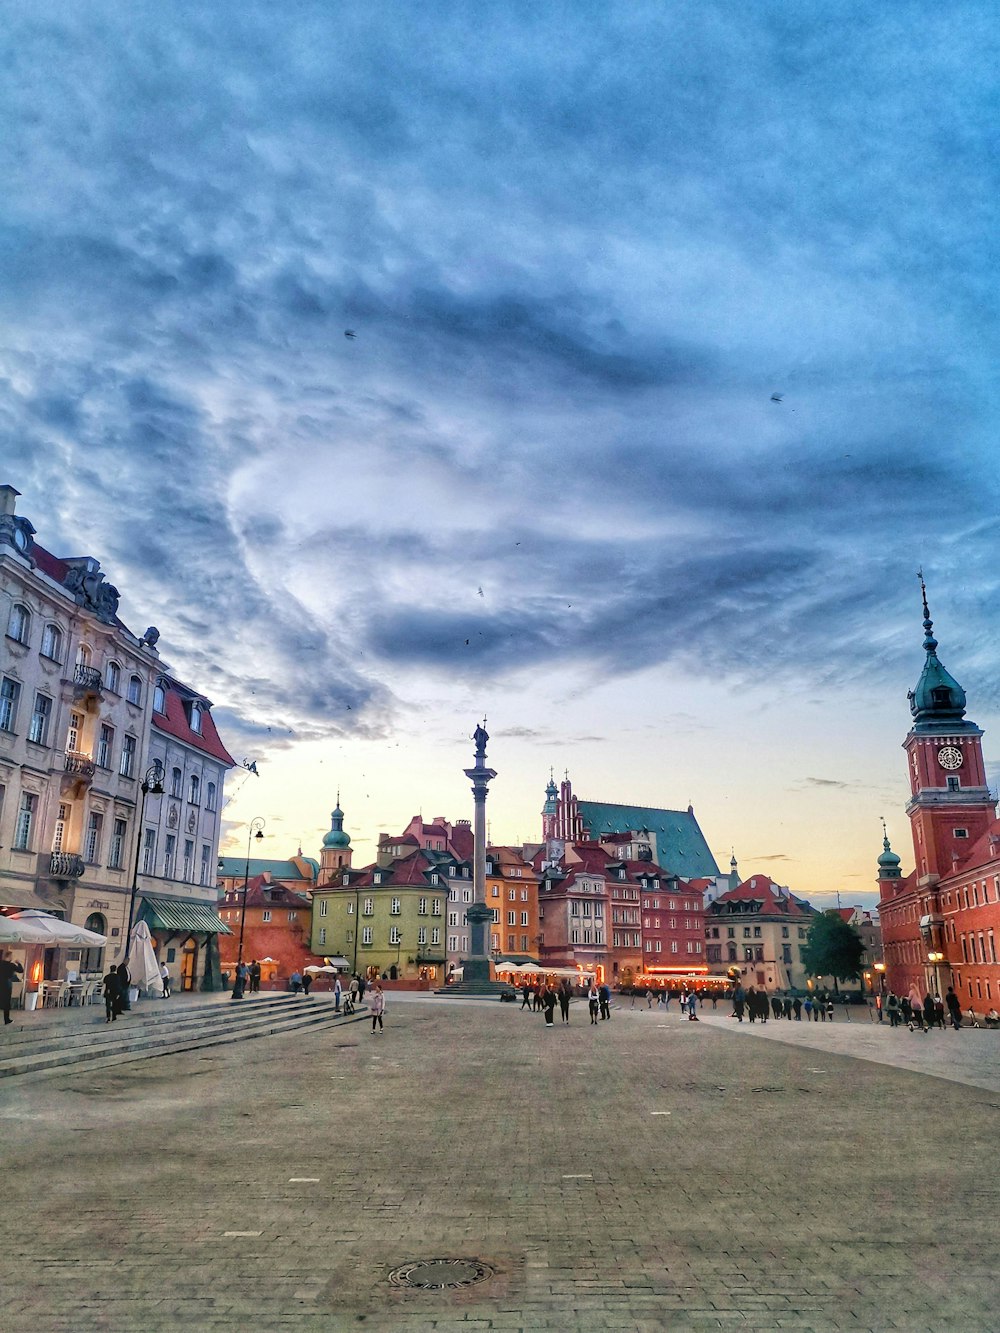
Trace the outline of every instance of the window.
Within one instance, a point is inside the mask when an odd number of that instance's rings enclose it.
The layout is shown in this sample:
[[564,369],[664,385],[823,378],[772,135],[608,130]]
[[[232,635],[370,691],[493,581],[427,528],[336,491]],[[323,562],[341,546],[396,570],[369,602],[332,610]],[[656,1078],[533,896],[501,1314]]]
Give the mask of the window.
[[116,694],[120,694],[121,678],[121,669],[118,663],[111,661],[108,665],[106,675],[106,688],[110,691]]
[[427,915],[427,900],[424,896],[418,899],[418,915]]
[[0,730],[12,732],[15,724],[17,708],[20,692],[20,686],[16,681],[4,676],[0,682]]
[[762,937],[761,927],[755,926],[753,929],[753,936],[756,940]]
[[451,953],[457,951],[458,946],[457,942],[458,938],[457,935],[450,935],[448,938],[448,948]]
[[77,753],[80,748],[80,742],[84,725],[84,719],[82,714],[72,712],[70,718],[67,733],[66,748],[68,752]]
[[500,894],[499,887],[495,885],[491,886],[491,891],[490,895],[493,899],[499,898]]
[[182,770],[178,767],[173,767],[171,771],[170,796],[180,798],[182,794],[182,783],[183,779]]
[[395,897],[391,899],[391,904],[390,911],[392,915],[399,915],[401,911],[401,900]]
[[968,838],[968,830],[965,828],[954,828],[954,837],[957,839],[964,839]]
[[23,644],[27,644],[30,636],[30,614],[26,607],[16,603],[12,608],[9,619],[7,632],[9,637]]
[[103,817],[100,813],[92,812],[89,816],[85,844],[84,859],[89,864],[98,864]]
[[426,927],[420,927],[418,930],[418,946],[425,946],[427,942],[427,931]]
[[144,833],[143,844],[142,873],[149,875],[153,873],[155,865],[155,854],[156,832],[154,828],[147,828]]
[[206,886],[210,883],[211,867],[211,846],[208,844],[202,844],[199,879],[200,886]]
[[507,914],[507,926],[514,926],[517,924],[516,919],[517,913],[511,909]]
[[372,945],[373,938],[372,927],[364,927],[362,931],[362,944],[368,946]]
[[52,852],[57,853],[62,850],[67,826],[70,820],[70,805],[59,803],[52,844]]
[[268,909],[264,909],[262,912],[262,923],[271,923],[271,911]]
[[206,809],[210,812],[216,812],[217,794],[216,783],[208,782],[206,790]]
[[430,881],[432,885],[437,885],[439,882],[439,876],[437,872],[433,872],[430,877]]
[[111,769],[114,740],[114,728],[106,724],[102,724],[100,730],[96,758],[97,766],[107,769]]
[[440,916],[442,912],[442,900],[439,898],[433,898],[431,902],[431,914],[435,916]]
[[326,936],[327,934],[325,926],[319,929],[318,938],[318,942],[322,945],[326,945]]
[[325,917],[328,915],[328,901],[325,897],[319,900],[319,917]]
[[61,661],[62,651],[62,635],[58,627],[52,624],[47,624],[43,631],[40,651],[41,655],[56,661]]
[[109,868],[120,870],[124,868],[125,849],[127,829],[127,821],[116,817],[113,822],[109,861]]
[[153,701],[153,711],[158,714],[164,714],[166,710],[165,688],[161,683],[157,683],[154,688]]
[[363,915],[368,916],[372,916],[374,912],[374,903],[372,898],[365,898],[363,901]]
[[25,792],[21,796],[15,828],[13,847],[17,850],[28,850],[30,846],[32,829],[37,805],[37,795]]
[[193,840],[185,839],[184,844],[183,867],[183,873],[182,877],[185,882],[189,882],[192,878],[194,845]]
[[120,775],[127,778],[132,777],[134,772],[137,746],[137,742],[134,736],[126,734],[123,739],[119,768]]
[[432,927],[431,934],[431,941],[432,945],[440,945],[440,927]]
[[528,912],[522,912],[520,918],[520,922],[521,926],[527,926],[529,922]]
[[373,875],[373,883],[377,885],[381,884],[382,880],[382,876],[381,872],[376,871]]
[[142,689],[142,683],[140,677],[134,674],[130,676],[127,695],[128,702],[134,705],[141,705]]
[[514,903],[517,899],[517,893],[515,888],[510,888],[508,891],[508,900]]
[[165,836],[163,874],[165,878],[173,878],[174,871],[176,840],[175,835],[169,834]]
[[[675,954],[679,952],[678,943],[675,939],[671,943],[671,953]],[[657,941],[658,946],[661,941]]]
[[200,803],[200,777],[196,774],[191,774],[189,781],[188,801],[196,805]]
[[389,945],[401,945],[401,936],[400,929],[397,925],[390,928],[389,939]]
[[28,740],[43,747],[48,744],[48,738],[49,720],[51,715],[52,701],[49,697],[41,693],[36,693],[28,734]]
[[528,901],[529,894],[527,889],[522,888],[520,892],[521,901]]
[[196,702],[191,704],[190,717],[190,725],[193,732],[200,734],[202,730],[202,710],[200,705]]
[[295,910],[289,910],[287,914],[287,918],[289,922],[295,922],[298,918],[298,912]]

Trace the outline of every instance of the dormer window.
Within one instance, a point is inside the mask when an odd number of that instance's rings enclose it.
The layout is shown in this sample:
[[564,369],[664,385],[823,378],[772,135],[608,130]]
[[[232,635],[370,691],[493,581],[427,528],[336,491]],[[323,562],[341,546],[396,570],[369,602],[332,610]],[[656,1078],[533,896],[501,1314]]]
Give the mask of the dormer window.
[[192,702],[190,712],[190,725],[193,732],[200,734],[202,730],[202,711],[201,706],[196,702]]
[[382,872],[375,872],[373,876],[373,883],[377,885],[382,883]]
[[153,711],[158,714],[165,714],[166,710],[165,697],[165,690],[162,683],[157,683],[154,689],[153,702]]

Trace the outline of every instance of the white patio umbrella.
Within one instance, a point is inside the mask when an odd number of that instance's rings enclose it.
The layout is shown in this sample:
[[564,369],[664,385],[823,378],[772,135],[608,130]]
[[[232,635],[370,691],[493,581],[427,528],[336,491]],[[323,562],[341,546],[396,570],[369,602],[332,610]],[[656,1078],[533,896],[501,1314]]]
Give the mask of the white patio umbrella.
[[40,945],[48,947],[99,947],[107,944],[107,937],[40,911],[32,909],[6,916],[0,916],[0,945]]
[[127,962],[131,985],[142,991],[161,992],[162,984],[160,970],[153,948],[148,924],[144,921],[139,921],[132,927]]

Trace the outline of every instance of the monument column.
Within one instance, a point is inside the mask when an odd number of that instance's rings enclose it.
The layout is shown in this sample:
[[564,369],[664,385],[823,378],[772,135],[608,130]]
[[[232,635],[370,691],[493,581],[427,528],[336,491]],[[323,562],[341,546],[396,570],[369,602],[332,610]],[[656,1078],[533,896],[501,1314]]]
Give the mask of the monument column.
[[489,783],[496,775],[495,771],[486,766],[486,745],[489,739],[484,725],[478,726],[472,738],[476,743],[474,767],[463,771],[471,781],[474,800],[474,838],[473,901],[466,913],[470,929],[470,956],[463,961],[464,974],[463,983],[490,983],[489,928],[493,914],[486,904],[486,877],[485,872],[486,850],[486,822],[485,807]]

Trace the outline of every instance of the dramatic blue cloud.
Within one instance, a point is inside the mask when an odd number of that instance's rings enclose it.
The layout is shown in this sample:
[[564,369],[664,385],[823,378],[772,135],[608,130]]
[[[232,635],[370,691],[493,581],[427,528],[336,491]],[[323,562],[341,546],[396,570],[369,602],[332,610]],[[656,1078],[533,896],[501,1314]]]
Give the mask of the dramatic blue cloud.
[[996,311],[998,187],[994,137],[998,35],[992,5],[916,3],[882,11],[844,0],[817,7],[709,2],[333,8],[316,0],[175,5],[25,6],[6,23],[0,154],[0,460],[49,546],[99,553],[137,623],[156,618],[174,663],[217,697],[246,741],[375,732],[389,724],[400,673],[413,669],[483,681],[531,664],[586,663],[605,675],[674,659],[742,679],[782,671],[824,681],[836,645],[838,673],[912,672],[916,614],[914,568],[923,560],[971,668],[964,681],[996,705],[995,633],[984,617],[996,592]]

